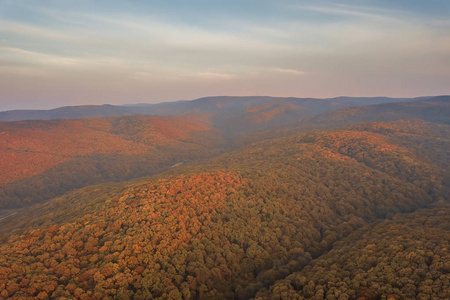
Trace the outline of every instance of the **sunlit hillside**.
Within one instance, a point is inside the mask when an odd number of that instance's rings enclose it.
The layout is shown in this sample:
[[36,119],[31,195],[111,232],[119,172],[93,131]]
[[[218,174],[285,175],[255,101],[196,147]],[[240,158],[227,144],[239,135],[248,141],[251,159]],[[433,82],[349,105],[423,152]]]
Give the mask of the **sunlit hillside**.
[[41,121],[0,122],[0,167],[2,171],[0,175],[0,207],[16,207],[37,202],[43,197],[49,198],[71,189],[108,180],[119,180],[151,174],[177,163],[183,162],[213,152],[220,143],[220,134],[214,131],[208,122],[190,117],[167,117],[136,115],[128,116],[91,119],[68,119]]
[[[16,232],[0,247],[0,296],[5,297],[56,297],[101,299],[116,297],[142,299],[231,299],[268,298],[311,297],[320,294],[346,298],[387,296],[402,297],[421,294],[442,297],[446,284],[439,274],[445,274],[445,267],[430,265],[429,272],[438,272],[428,276],[426,269],[419,274],[415,265],[406,270],[393,266],[393,276],[418,275],[395,286],[387,278],[389,286],[383,286],[384,279],[374,280],[370,272],[382,272],[382,266],[363,255],[367,248],[382,233],[386,246],[403,223],[413,220],[416,233],[403,233],[405,238],[430,234],[430,238],[417,240],[411,249],[421,249],[435,240],[444,243],[438,231],[445,230],[444,216],[436,213],[448,198],[445,194],[445,171],[432,147],[416,147],[414,141],[425,139],[437,145],[443,142],[448,143],[448,125],[436,126],[430,123],[412,121],[404,122],[363,124],[343,129],[313,132],[266,140],[229,152],[200,165],[172,169],[168,174],[139,181],[87,189],[37,206],[40,216],[32,216],[24,209],[8,219],[11,224],[17,219],[17,226],[7,226],[9,232]],[[361,265],[338,276],[332,270],[346,268],[349,257],[360,257]],[[335,258],[334,253],[355,242],[349,256]],[[386,248],[383,261],[398,261],[396,252]],[[432,262],[445,262],[446,251],[434,251]],[[422,257],[427,254],[404,252],[405,258]],[[425,210],[422,218],[421,209],[430,205],[436,207],[434,211]],[[376,224],[385,218],[394,220],[387,223]],[[29,214],[28,226],[22,218]],[[412,219],[407,214],[417,210]],[[426,289],[434,284],[440,289]]]

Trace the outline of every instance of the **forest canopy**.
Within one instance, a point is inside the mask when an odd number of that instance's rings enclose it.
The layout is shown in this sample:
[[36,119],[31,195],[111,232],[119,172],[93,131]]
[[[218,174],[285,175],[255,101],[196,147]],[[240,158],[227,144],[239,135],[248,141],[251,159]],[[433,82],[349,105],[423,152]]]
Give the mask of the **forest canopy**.
[[[0,297],[102,299],[106,298],[163,299],[227,299],[311,297],[333,299],[363,297],[368,300],[381,295],[403,298],[407,297],[446,296],[444,287],[448,286],[446,255],[448,226],[444,181],[445,171],[436,162],[433,155],[444,155],[448,150],[435,154],[425,146],[416,147],[411,139],[441,140],[443,135],[431,126],[425,138],[414,122],[368,124],[345,129],[301,134],[258,142],[215,158],[206,164],[178,168],[143,183],[125,186],[98,200],[97,205],[89,205],[90,201],[78,202],[86,208],[77,210],[77,218],[70,221],[55,218],[53,223],[31,229],[23,227],[21,233],[10,236],[7,242],[0,246]],[[90,198],[89,190],[76,196]],[[419,210],[429,205],[441,205],[433,209]],[[425,152],[429,154],[422,160],[419,155]],[[380,237],[383,243],[374,244]],[[357,257],[358,264],[350,264]]]

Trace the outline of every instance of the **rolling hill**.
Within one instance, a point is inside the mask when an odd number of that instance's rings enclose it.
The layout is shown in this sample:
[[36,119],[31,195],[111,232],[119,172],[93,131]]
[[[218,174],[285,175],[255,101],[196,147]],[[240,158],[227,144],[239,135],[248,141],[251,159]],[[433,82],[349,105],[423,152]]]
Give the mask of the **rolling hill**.
[[[310,99],[254,97],[241,102],[235,98],[206,98],[198,100],[198,109],[190,101],[167,104],[159,113],[178,105],[184,116],[150,116],[146,114],[92,118],[1,122],[0,141],[2,155],[4,170],[9,170],[0,189],[3,213],[0,217],[0,298],[33,299],[61,298],[90,299],[305,299],[431,299],[448,297],[448,208],[450,197],[450,129],[449,98],[445,96],[404,102],[349,107],[360,100],[338,98],[325,103]],[[391,101],[377,98],[373,102]]]
[[0,112],[0,121],[13,121],[36,120],[68,119],[83,118],[95,118],[125,115],[134,114],[125,107],[109,105],[86,105],[84,106],[70,106],[47,110],[13,110]]
[[276,103],[298,108],[304,114],[314,115],[342,108],[355,106],[380,104],[384,103],[416,101],[423,98],[399,98],[377,97],[341,97],[328,99],[267,97],[263,96],[232,97],[227,96],[201,98],[189,101],[180,101],[152,104],[142,104],[122,106],[106,105],[69,106],[48,110],[16,110],[0,112],[0,121],[46,120],[57,119],[94,118],[135,114],[140,114],[170,116],[178,115],[203,113],[233,115],[240,113],[244,113],[247,109],[256,106],[263,106],[267,103]]
[[[445,215],[439,215],[449,198],[445,193],[445,156],[437,158],[434,146],[448,144],[449,126],[421,121],[397,121],[359,124],[339,129],[304,133],[261,141],[213,158],[207,163],[177,168],[159,176],[125,183],[107,184],[71,193],[37,206],[40,215],[31,215],[31,209],[20,211],[2,222],[19,225],[7,227],[12,236],[5,235],[8,241],[0,246],[0,297],[10,297],[121,298],[149,299],[153,298],[190,299],[211,299],[288,298],[291,293],[311,297],[310,293],[351,298],[381,295],[398,297],[422,294],[437,297],[442,296],[446,281],[439,275],[447,270],[439,265],[446,259],[444,236],[438,232],[445,227]],[[407,252],[432,244],[434,238],[441,244],[433,250],[433,258],[428,269],[416,272],[416,266],[411,263],[411,271],[393,267],[394,277],[418,273],[418,279],[410,279],[391,289],[381,281],[373,281],[371,272],[381,272],[384,267],[365,254],[375,239],[384,233],[386,246],[399,230],[405,237],[405,257],[422,259],[430,256],[419,251],[417,257]],[[353,280],[336,276],[331,270],[347,267],[349,257],[360,257],[361,269]],[[410,220],[415,230],[409,236],[402,229]],[[351,270],[344,269],[342,274],[352,279],[358,267]],[[377,223],[386,218],[393,219],[386,229]],[[427,235],[431,237],[419,239],[414,245],[407,244],[413,237]],[[396,262],[395,251],[386,251],[385,257]],[[423,139],[434,142],[428,147],[418,144]],[[339,256],[336,252],[350,251],[351,256]],[[435,206],[431,212],[419,210],[428,206]],[[344,249],[350,242],[356,245],[349,250]],[[305,284],[302,277],[312,278]],[[429,278],[426,272],[434,272]]]
[[[107,105],[101,106],[66,107],[48,111],[35,111],[35,117],[44,112],[43,118],[63,118],[52,120],[39,120],[0,122],[0,165],[4,171],[0,176],[0,208],[15,208],[36,203],[73,189],[105,181],[119,181],[160,172],[175,164],[209,156],[237,147],[241,140],[260,140],[257,134],[262,132],[263,138],[278,136],[277,132],[269,133],[278,128],[288,132],[280,135],[288,135],[296,132],[337,125],[355,123],[362,119],[375,120],[379,116],[388,120],[416,116],[428,112],[429,118],[446,121],[448,108],[447,97],[429,99],[359,98],[342,97],[327,99],[276,98],[270,97],[212,97],[180,102],[121,107]],[[173,115],[180,114],[184,116],[152,116],[131,114],[135,112]],[[102,118],[83,118],[94,115],[109,115],[118,113],[127,115]],[[372,105],[339,109],[364,103]],[[5,112],[4,116],[14,116],[15,112]],[[63,119],[67,117],[76,117],[80,119]],[[388,117],[397,112],[395,117]],[[307,120],[306,126],[302,120]]]
[[70,119],[6,122],[0,122],[0,164],[2,171],[0,178],[0,208],[17,207],[30,204],[59,195],[69,190],[104,181],[119,180],[153,174],[174,164],[208,156],[217,153],[220,142],[220,136],[208,122],[190,117],[169,117],[135,115],[127,116],[90,119]]
[[245,132],[248,134],[235,135],[233,141],[234,145],[239,147],[245,145],[261,140],[290,135],[300,132],[310,132],[316,130],[324,130],[364,123],[373,122],[384,122],[420,120],[428,122],[424,127],[435,126],[439,126],[437,124],[450,124],[450,96],[439,96],[413,101],[401,102],[349,107],[323,113],[316,115],[311,115],[294,119],[293,121],[287,117],[283,126],[266,126],[252,132]]
[[320,115],[315,117],[310,120],[310,124],[318,124],[325,123],[333,126],[337,126],[345,124],[365,122],[386,122],[414,118],[420,119],[435,123],[449,124],[450,104],[450,96],[440,96],[427,99],[423,99],[418,101],[380,104],[368,106],[357,106],[339,110]]
[[448,250],[450,237],[450,206],[446,205],[420,210],[416,212],[397,216],[393,219],[366,226],[340,241],[336,243],[332,250],[315,261],[301,271],[292,274],[272,286],[268,290],[258,293],[255,299],[286,299],[319,298],[336,299],[340,298],[361,299],[375,299],[384,297],[388,299],[425,299],[429,298],[444,299],[450,298],[448,286],[450,267],[450,255]]

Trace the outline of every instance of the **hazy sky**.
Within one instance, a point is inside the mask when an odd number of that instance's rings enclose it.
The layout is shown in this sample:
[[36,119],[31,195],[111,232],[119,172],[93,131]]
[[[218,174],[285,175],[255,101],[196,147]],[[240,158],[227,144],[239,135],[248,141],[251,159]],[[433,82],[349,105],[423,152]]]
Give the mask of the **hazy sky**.
[[54,0],[40,1],[0,0],[0,110],[23,108],[49,108],[67,105],[98,104],[148,103],[187,99],[216,95],[261,95],[307,97],[356,96],[413,96],[450,94],[450,0],[381,0],[305,1],[274,0],[182,1]]

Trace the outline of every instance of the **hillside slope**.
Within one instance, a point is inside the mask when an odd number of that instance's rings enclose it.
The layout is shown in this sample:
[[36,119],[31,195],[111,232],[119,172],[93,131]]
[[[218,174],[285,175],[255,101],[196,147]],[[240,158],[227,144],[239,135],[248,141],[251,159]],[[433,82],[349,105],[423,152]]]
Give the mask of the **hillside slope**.
[[331,251],[314,261],[300,272],[295,273],[271,286],[269,290],[258,293],[255,299],[336,299],[343,298],[350,299],[449,299],[450,261],[449,243],[450,239],[450,208],[448,204],[430,209],[420,210],[414,213],[400,215],[381,223],[364,227],[334,245]]
[[[301,132],[310,132],[316,130],[328,130],[339,127],[350,126],[360,123],[406,121],[424,121],[433,125],[428,124],[425,126],[439,126],[439,124],[450,124],[450,96],[440,96],[412,101],[349,107],[323,113],[317,115],[311,114],[305,117],[296,118],[295,120],[287,119],[285,124],[279,128],[272,126],[261,127],[261,130],[248,134],[241,135],[235,137],[234,144],[236,146],[246,145],[261,140],[292,135]],[[426,135],[421,136],[426,138]]]
[[450,124],[450,96],[439,96],[423,100],[410,102],[390,103],[367,106],[358,106],[339,110],[320,115],[309,121],[310,124],[328,124],[333,126],[364,122],[387,122],[413,118],[420,119],[430,122],[437,123]]
[[[381,218],[390,218],[399,213],[407,213],[439,201],[446,201],[443,186],[444,170],[432,160],[418,155],[416,150],[391,138],[384,130],[374,130],[383,126],[418,136],[422,135],[413,122],[398,124],[374,124],[367,127],[309,133],[262,141],[221,156],[204,165],[174,170],[168,175],[116,191],[109,197],[99,199],[96,205],[91,206],[85,201],[86,210],[78,209],[76,220],[55,219],[39,228],[23,231],[20,236],[12,236],[7,243],[0,246],[0,297],[69,297],[97,299],[116,297],[142,299],[158,298],[247,299],[271,287],[279,280],[296,273],[331,249],[335,243],[361,227]],[[440,133],[431,128],[427,135],[429,139],[439,139]],[[12,222],[21,215],[13,215],[8,221]],[[76,196],[90,198],[90,193],[81,194]]]
[[180,162],[217,153],[220,142],[220,135],[206,122],[190,117],[168,117],[136,115],[128,116],[91,119],[66,119],[43,121],[0,122],[0,167],[2,171],[0,175],[0,208],[9,207],[19,207],[26,204],[35,203],[42,199],[57,195],[71,189],[108,180],[119,180],[151,174]]

